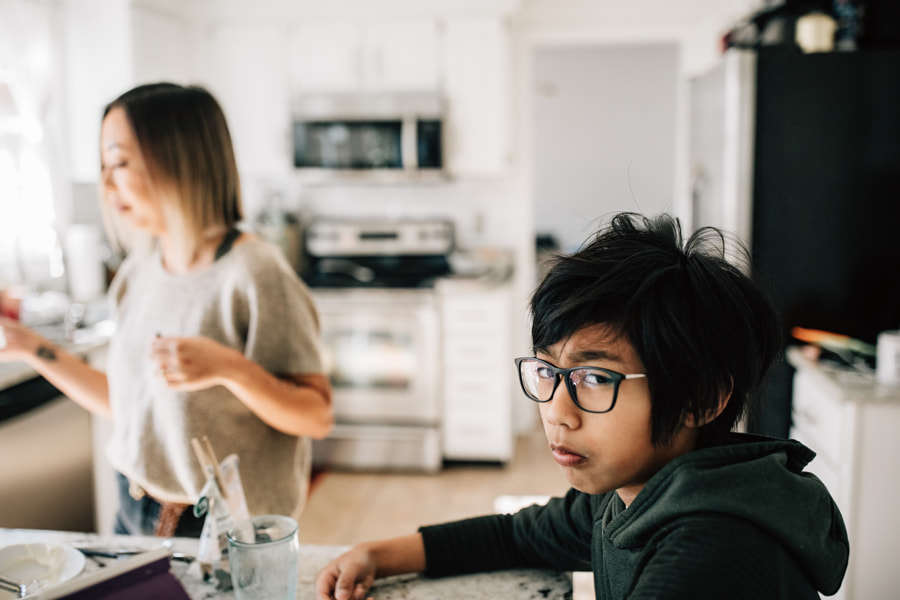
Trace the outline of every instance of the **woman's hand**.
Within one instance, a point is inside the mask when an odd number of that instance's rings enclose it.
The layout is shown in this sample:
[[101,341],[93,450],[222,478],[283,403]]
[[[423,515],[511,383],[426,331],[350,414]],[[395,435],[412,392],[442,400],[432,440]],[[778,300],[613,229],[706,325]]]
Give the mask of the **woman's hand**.
[[208,338],[198,337],[160,337],[153,339],[150,357],[153,367],[160,378],[164,379],[169,389],[188,392],[198,391],[218,385],[224,386],[261,419],[275,429],[289,435],[305,435],[321,440],[330,432],[333,422],[330,385],[326,376],[321,374],[295,375],[288,374],[277,376],[269,372],[237,351]]
[[43,337],[24,326],[20,322],[0,316],[0,361],[14,361],[30,359],[36,355],[37,349],[43,345],[50,345]]
[[224,383],[223,372],[228,372],[228,365],[244,357],[234,350],[208,338],[198,337],[160,337],[155,338],[151,347],[151,359],[159,376],[165,380],[169,388],[181,391],[195,391],[209,388]]
[[376,566],[374,558],[370,552],[361,546],[357,546],[330,562],[318,573],[315,585],[317,600],[365,600],[366,594],[371,587],[375,578]]

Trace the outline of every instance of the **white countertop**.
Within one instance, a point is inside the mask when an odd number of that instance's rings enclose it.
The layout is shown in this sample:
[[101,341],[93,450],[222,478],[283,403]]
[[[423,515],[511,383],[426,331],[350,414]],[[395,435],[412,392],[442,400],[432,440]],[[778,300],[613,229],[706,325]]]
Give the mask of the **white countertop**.
[[823,361],[815,361],[806,356],[800,347],[792,346],[787,349],[786,354],[788,363],[796,369],[809,372],[824,385],[834,389],[843,400],[856,402],[900,403],[900,386],[884,385],[878,382],[874,370],[863,370],[846,367]]
[[[377,600],[462,600],[491,600],[499,598],[518,600],[572,599],[571,573],[524,569],[481,574],[433,579],[412,575],[387,578],[377,581],[369,595]],[[102,536],[86,533],[0,528],[0,547],[18,543],[43,542],[88,547],[138,547],[150,549],[159,547],[163,538],[122,536]],[[310,600],[314,598],[313,586],[316,572],[330,560],[345,550],[344,546],[300,545],[300,572],[297,599]],[[179,579],[192,600],[211,599],[229,600],[235,597],[232,592],[218,592],[210,585],[188,572],[188,565],[173,560],[172,571]],[[172,538],[172,550],[192,555],[196,554],[198,540],[186,538]],[[87,559],[83,573],[93,572],[101,568],[95,560]]]

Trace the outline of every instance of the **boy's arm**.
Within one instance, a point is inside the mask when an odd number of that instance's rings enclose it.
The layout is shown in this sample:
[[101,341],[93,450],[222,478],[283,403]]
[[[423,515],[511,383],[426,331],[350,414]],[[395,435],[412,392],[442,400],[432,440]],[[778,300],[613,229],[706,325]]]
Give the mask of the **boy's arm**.
[[553,498],[544,506],[533,505],[513,514],[495,514],[420,528],[427,560],[424,574],[431,576],[442,576],[517,568],[547,568],[559,570],[590,570],[592,529],[596,514],[604,508],[610,496],[592,496],[571,489],[563,498]]

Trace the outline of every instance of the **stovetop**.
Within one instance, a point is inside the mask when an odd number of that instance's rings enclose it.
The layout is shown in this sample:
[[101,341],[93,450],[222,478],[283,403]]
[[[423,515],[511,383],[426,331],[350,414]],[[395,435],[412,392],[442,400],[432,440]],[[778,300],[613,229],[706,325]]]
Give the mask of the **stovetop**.
[[413,288],[432,287],[437,278],[448,275],[451,271],[448,255],[454,248],[453,228],[451,223],[441,220],[387,220],[322,219],[311,222],[304,237],[306,267],[302,276],[309,287]]
[[451,273],[450,264],[446,256],[440,255],[428,256],[377,256],[355,257],[322,257],[312,259],[302,278],[310,288],[424,288],[433,287],[436,280]]

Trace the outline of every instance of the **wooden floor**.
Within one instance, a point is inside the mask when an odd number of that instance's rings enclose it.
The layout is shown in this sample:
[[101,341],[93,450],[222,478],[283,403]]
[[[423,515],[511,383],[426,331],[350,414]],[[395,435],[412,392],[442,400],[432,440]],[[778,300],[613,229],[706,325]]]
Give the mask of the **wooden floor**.
[[543,433],[538,430],[519,437],[513,460],[506,465],[450,464],[436,474],[407,474],[328,472],[316,483],[299,523],[301,543],[349,545],[363,541],[412,533],[421,525],[437,523],[494,512],[494,501],[500,495],[561,495],[569,486],[551,456]]

